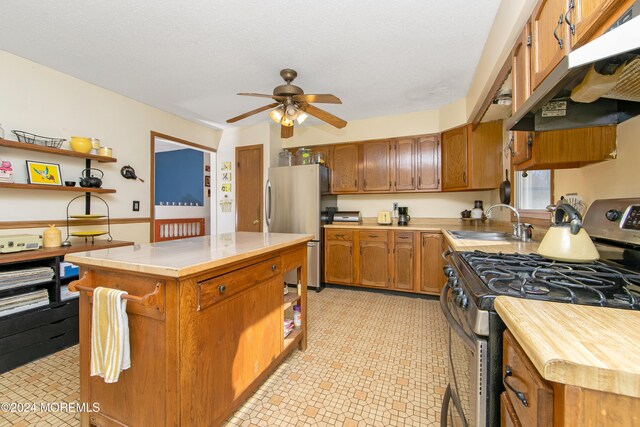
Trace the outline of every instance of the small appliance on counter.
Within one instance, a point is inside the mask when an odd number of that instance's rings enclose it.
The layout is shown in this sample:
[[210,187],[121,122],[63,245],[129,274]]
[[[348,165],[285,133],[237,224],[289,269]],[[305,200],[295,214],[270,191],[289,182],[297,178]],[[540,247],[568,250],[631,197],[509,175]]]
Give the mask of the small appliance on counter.
[[477,200],[475,201],[474,202],[474,207],[471,211],[471,213],[470,217],[473,219],[482,219],[482,218],[484,214],[483,208],[483,204],[482,200]]
[[36,250],[42,248],[43,244],[43,240],[42,236],[25,234],[21,234],[15,235],[0,236],[0,253],[11,253],[30,250]]
[[407,226],[411,218],[408,214],[408,207],[398,207],[398,226]]
[[[599,259],[599,254],[594,244],[589,236],[582,226],[582,217],[576,209],[567,204],[563,204],[556,206],[554,223],[548,230],[541,242],[538,249],[538,254],[546,258],[553,260],[569,262],[592,262]],[[565,217],[569,219],[566,222]]]
[[377,223],[380,225],[390,225],[392,224],[391,213],[390,211],[379,211],[378,214],[377,219]]
[[341,224],[362,224],[362,219],[360,211],[336,211],[334,215],[333,222]]

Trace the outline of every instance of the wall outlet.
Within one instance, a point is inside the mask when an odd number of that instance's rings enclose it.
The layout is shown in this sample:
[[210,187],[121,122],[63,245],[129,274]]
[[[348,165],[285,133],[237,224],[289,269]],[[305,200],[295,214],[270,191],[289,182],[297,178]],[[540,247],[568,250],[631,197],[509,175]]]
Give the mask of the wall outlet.
[[140,209],[140,202],[138,201],[133,201],[133,211],[139,211]]
[[400,203],[396,202],[393,202],[393,211],[396,211],[398,208],[398,204]]

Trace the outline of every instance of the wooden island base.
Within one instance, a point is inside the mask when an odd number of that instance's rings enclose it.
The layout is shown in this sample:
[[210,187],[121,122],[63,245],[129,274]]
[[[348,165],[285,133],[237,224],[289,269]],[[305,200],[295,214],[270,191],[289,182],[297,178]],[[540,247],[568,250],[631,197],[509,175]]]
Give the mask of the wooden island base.
[[[307,242],[311,236],[290,235],[275,236],[293,236],[287,244],[263,244],[261,250],[237,251],[235,255],[213,256],[211,262],[173,270],[155,265],[130,265],[127,269],[125,261],[111,262],[113,252],[104,256],[97,252],[72,258],[73,262],[81,266],[81,279],[76,284],[87,289],[80,296],[80,373],[81,403],[99,404],[99,411],[81,414],[81,424],[101,426],[205,426],[220,425],[275,369],[294,348],[305,349],[307,340],[306,304]],[[107,384],[99,377],[90,377],[91,288],[102,286],[126,290],[132,296],[151,295],[159,283],[159,292],[145,298],[140,302],[128,301],[127,308],[130,334],[131,368],[122,372],[117,383]],[[302,327],[284,339],[283,325],[286,313],[289,319],[293,304],[300,304],[302,313]],[[292,290],[283,296],[284,273],[297,270],[301,285],[301,295]],[[179,246],[179,242],[163,242],[149,245],[155,257],[158,247]],[[248,235],[273,236],[261,233],[234,233],[244,240]],[[130,255],[135,258],[135,249],[129,248]],[[128,254],[118,252],[124,261]]]

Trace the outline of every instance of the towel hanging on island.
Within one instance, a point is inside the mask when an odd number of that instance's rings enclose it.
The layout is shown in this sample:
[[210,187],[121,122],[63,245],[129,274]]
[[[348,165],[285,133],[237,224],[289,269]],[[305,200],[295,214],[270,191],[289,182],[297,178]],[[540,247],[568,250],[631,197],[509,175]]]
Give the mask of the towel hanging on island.
[[98,375],[104,378],[105,383],[112,383],[117,382],[121,371],[130,368],[130,353],[128,319],[126,311],[127,300],[122,298],[127,292],[115,289],[96,287],[93,292],[92,328],[91,339],[91,365],[90,376]]

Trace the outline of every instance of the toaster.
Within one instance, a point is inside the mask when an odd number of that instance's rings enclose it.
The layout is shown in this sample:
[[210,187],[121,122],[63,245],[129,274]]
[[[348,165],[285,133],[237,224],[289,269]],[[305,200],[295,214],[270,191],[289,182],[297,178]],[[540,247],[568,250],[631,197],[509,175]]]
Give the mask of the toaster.
[[391,213],[390,211],[380,211],[378,212],[377,223],[380,225],[390,225],[392,224]]

